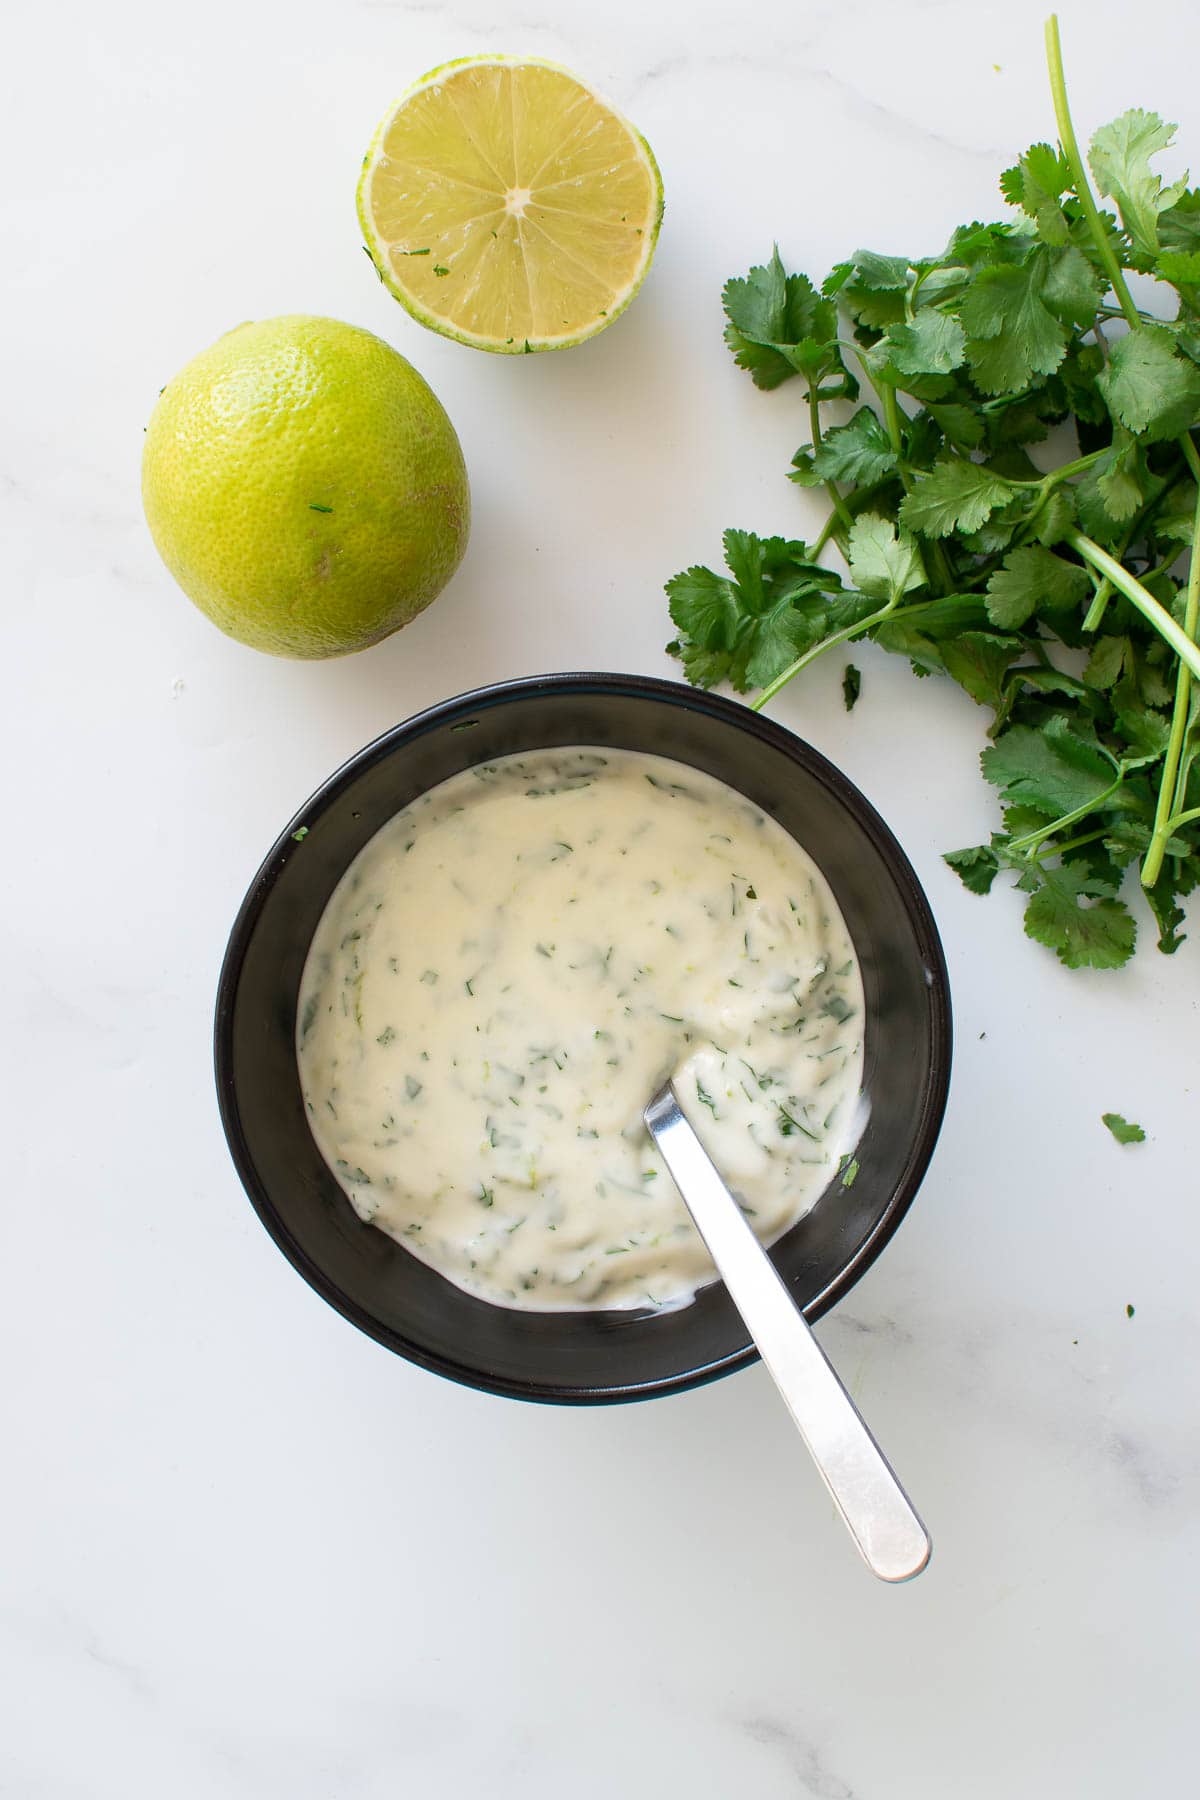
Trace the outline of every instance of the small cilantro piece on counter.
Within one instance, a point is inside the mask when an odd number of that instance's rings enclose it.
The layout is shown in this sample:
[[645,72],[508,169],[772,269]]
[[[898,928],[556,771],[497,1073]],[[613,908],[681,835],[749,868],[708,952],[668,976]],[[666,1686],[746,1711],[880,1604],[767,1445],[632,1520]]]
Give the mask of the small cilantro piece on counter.
[[1146,1134],[1143,1128],[1135,1122],[1128,1121],[1119,1113],[1107,1112],[1102,1115],[1102,1121],[1119,1144],[1128,1145],[1145,1141]]
[[306,826],[301,826],[291,834],[294,842],[301,843],[309,834],[309,828]]
[[1132,1319],[1135,1315],[1135,1309],[1132,1303],[1127,1303],[1125,1310],[1127,1319]]
[[[723,289],[728,348],[762,390],[800,380],[806,433],[787,473],[799,489],[824,491],[830,509],[814,539],[726,532],[724,572],[696,564],[666,583],[677,636],[668,647],[695,686],[729,685],[759,709],[821,654],[864,638],[908,660],[916,676],[948,676],[990,715],[981,772],[998,793],[1001,820],[986,842],[949,852],[945,859],[971,893],[987,894],[1002,874],[1024,894],[1024,931],[1070,967],[1117,968],[1134,953],[1138,924],[1120,889],[1134,864],[1165,954],[1184,942],[1184,902],[1200,881],[1200,191],[1154,170],[1175,131],[1154,113],[1133,108],[1092,135],[1089,173],[1070,121],[1056,20],[1050,20],[1046,47],[1059,142],[1033,144],[999,178],[1008,218],[958,227],[940,254],[912,257],[855,249],[820,284],[785,266],[779,251]],[[1146,310],[1130,289],[1130,271],[1155,277]],[[846,663],[842,690],[848,711],[860,693],[859,669]],[[827,422],[827,401],[856,403]]]

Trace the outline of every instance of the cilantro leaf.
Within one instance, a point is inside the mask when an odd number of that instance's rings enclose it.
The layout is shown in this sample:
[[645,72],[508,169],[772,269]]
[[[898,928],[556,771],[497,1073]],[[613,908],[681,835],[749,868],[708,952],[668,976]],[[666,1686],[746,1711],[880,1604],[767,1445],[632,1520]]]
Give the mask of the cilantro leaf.
[[1088,427],[1107,425],[1109,417],[1107,408],[1095,385],[1096,377],[1105,365],[1105,356],[1096,343],[1081,343],[1077,340],[1070,348],[1055,378],[1062,386],[1068,410],[1072,411],[1088,436]]
[[1066,244],[1068,236],[1068,226],[1058,199],[1071,186],[1071,170],[1066,158],[1048,144],[1039,142],[1022,156],[1018,165],[1002,173],[1000,185],[1005,198],[1022,209],[1037,222],[1039,236],[1047,244]]
[[999,870],[999,862],[994,850],[987,846],[975,846],[943,854],[943,859],[959,876],[963,883],[970,891],[979,895],[985,895],[989,893]]
[[852,663],[847,663],[843,672],[842,686],[845,708],[847,712],[852,711],[860,696],[862,683],[861,671]]
[[930,403],[927,410],[946,438],[956,449],[969,451],[977,449],[983,440],[985,427],[977,411],[968,405],[955,402],[949,402],[944,404]]
[[1200,413],[1200,368],[1177,352],[1167,330],[1145,327],[1118,339],[1112,346],[1108,367],[1096,381],[1114,418],[1131,432],[1155,440],[1174,436],[1193,424]]
[[1156,263],[1156,274],[1178,287],[1200,285],[1200,249],[1187,252],[1167,252],[1159,256]]
[[1101,194],[1115,200],[1136,259],[1148,263],[1156,256],[1159,246],[1158,215],[1175,204],[1186,190],[1186,178],[1166,188],[1150,165],[1150,157],[1172,145],[1176,127],[1163,121],[1157,114],[1133,108],[1093,134],[1088,157]]
[[[1179,288],[1200,288],[1200,188],[1184,191],[1172,206],[1161,212],[1158,218],[1158,233],[1161,250],[1154,272]],[[1200,294],[1185,294],[1182,298],[1194,316],[1200,303]],[[1194,331],[1185,346],[1194,358],[1198,354]]]
[[1014,491],[1010,484],[984,466],[958,457],[946,457],[939,460],[928,475],[916,483],[901,505],[900,518],[906,528],[932,538],[946,537],[956,530],[971,532],[977,530],[992,513],[1011,498]]
[[1113,544],[1121,538],[1123,526],[1150,497],[1152,482],[1139,446],[1121,427],[1114,432],[1112,444],[1102,458],[1088,470],[1073,489],[1080,523],[1086,533],[1103,544]]
[[1053,823],[1053,813],[1027,804],[1003,806],[1002,813],[1005,831],[1011,839],[1039,831],[1044,827]]
[[1031,804],[1046,811],[1052,819],[1095,803],[1114,783],[1116,772],[1112,757],[1075,735],[1065,714],[1055,713],[1039,729],[1020,723],[1008,727],[995,744],[982,752],[980,761],[984,777],[1001,791],[1006,800]]
[[1009,551],[1001,566],[990,576],[987,586],[987,612],[993,624],[1009,629],[1022,625],[1041,608],[1054,611],[1077,605],[1091,590],[1090,578],[1080,565],[1068,562],[1042,547],[1029,545]]
[[731,583],[705,566],[693,566],[671,578],[666,584],[671,620],[703,649],[726,650],[732,647],[738,618],[737,600]]
[[1186,255],[1200,250],[1200,188],[1184,190],[1170,207],[1160,212],[1157,219],[1159,241],[1164,252]]
[[677,658],[682,664],[688,683],[705,690],[718,686],[729,675],[732,661],[730,653],[726,651],[709,651],[687,637],[674,639],[666,647],[667,653]]
[[884,619],[873,631],[874,640],[891,653],[909,657],[915,673],[926,674],[947,669],[943,653],[947,643],[966,631],[986,628],[987,621],[982,599],[973,595],[952,595],[901,608]]
[[1127,648],[1127,640],[1122,637],[1108,635],[1095,640],[1082,676],[1086,685],[1098,690],[1104,690],[1112,687],[1119,677]]
[[973,270],[1012,260],[1020,260],[1026,246],[1017,240],[1017,235],[1009,224],[994,222],[989,224],[977,221],[957,228],[952,234],[944,253],[946,262],[965,265]]
[[1025,934],[1052,949],[1067,967],[1116,968],[1128,961],[1136,944],[1136,924],[1126,906],[1116,898],[1112,884],[1094,875],[1085,863],[1068,863],[1053,869],[1040,869],[1041,883],[1031,896],[1024,912]]
[[1045,263],[1035,252],[1025,263],[999,265],[982,270],[961,303],[961,321],[968,335],[967,359],[977,385],[988,395],[1024,389],[1036,375],[1050,374],[1060,366],[1067,349],[1067,332],[1044,301]]
[[844,425],[831,428],[817,447],[809,446],[797,452],[793,460],[795,472],[791,478],[803,485],[814,485],[828,481],[844,481],[870,487],[897,469],[897,459],[884,425],[870,408],[864,406]]
[[1085,331],[1091,328],[1102,298],[1102,284],[1090,263],[1077,247],[1069,246],[1048,256],[1045,266],[1045,278],[1042,292],[1046,307],[1061,323]]
[[[729,529],[723,538],[728,574],[723,576],[704,566],[692,566],[666,583],[671,618],[681,634],[667,649],[682,661],[689,681],[706,688],[727,680],[739,691],[766,684],[829,629],[833,613],[829,596],[838,596],[841,586],[838,575],[812,562],[804,542]],[[849,597],[866,612],[872,603],[859,596]]]
[[901,419],[902,460],[907,461],[912,472],[929,470],[943,446],[944,439],[943,432],[927,408],[910,417]]
[[771,598],[781,576],[786,577],[797,568],[807,570],[807,548],[802,542],[776,537],[761,538],[755,533],[728,528],[723,534],[722,542],[727,564],[734,579],[740,604],[753,612],[761,611]]
[[796,608],[791,597],[786,595],[759,618],[748,643],[744,660],[744,680],[739,679],[736,684],[744,689],[765,686],[784,670],[814,639],[811,619]]
[[[1042,667],[1026,663],[1013,671],[1013,682],[1023,688],[1043,695],[1054,694],[1064,695],[1081,704],[1081,711],[1085,712],[1096,703],[1084,684],[1056,667]],[[1023,637],[1020,641],[1024,650],[1030,649],[1028,640]]]
[[1173,954],[1186,939],[1186,933],[1180,932],[1179,928],[1185,921],[1185,913],[1178,903],[1178,890],[1171,875],[1165,872],[1151,888],[1144,890],[1159,929],[1157,948],[1164,954]]
[[1136,752],[1155,759],[1166,751],[1170,730],[1169,723],[1164,714],[1145,704],[1134,679],[1128,674],[1119,680],[1112,689],[1112,702],[1115,717],[1123,733]]
[[845,373],[836,343],[837,324],[835,307],[816,292],[806,275],[786,273],[776,246],[770,264],[752,267],[747,277],[728,280],[721,296],[728,323],[724,335],[738,365],[748,370],[757,386],[771,390],[801,371],[814,379],[833,369]]
[[1108,464],[1096,467],[1096,489],[1109,516],[1123,523],[1134,515],[1147,492],[1142,477],[1142,461],[1138,445],[1128,444],[1116,450]]
[[1005,708],[1006,701],[1002,683],[1005,673],[1028,649],[1022,638],[981,631],[967,631],[948,638],[940,646],[943,663],[947,672],[979,704],[987,706],[999,713]]
[[890,291],[905,292],[909,282],[909,264],[905,258],[880,255],[870,251],[861,249],[854,252],[851,258],[837,266],[822,285],[822,292],[828,296],[833,296],[850,285],[877,292]]
[[918,311],[910,323],[897,323],[890,326],[876,348],[901,375],[948,374],[964,363],[966,352],[966,335],[960,322],[950,314],[925,307]]
[[1051,548],[1060,542],[1075,523],[1076,511],[1072,492],[1065,484],[1054,489],[1049,499],[1037,514],[1034,527],[1036,537],[1043,546]]
[[895,600],[912,589],[924,585],[926,578],[919,549],[911,537],[878,514],[864,512],[855,520],[849,534],[848,560],[852,577],[858,589],[872,598]]
[[909,265],[904,258],[882,256],[867,250],[857,250],[851,258],[835,267],[822,286],[822,293],[829,298],[840,298],[856,321],[869,329],[881,329],[904,318],[906,293],[910,279]]
[[1127,1121],[1120,1113],[1106,1112],[1101,1115],[1102,1121],[1119,1144],[1128,1145],[1145,1141],[1146,1133],[1139,1123]]
[[1197,508],[1197,487],[1195,482],[1184,480],[1165,494],[1155,521],[1156,536],[1160,539],[1173,540],[1186,545],[1193,541]]

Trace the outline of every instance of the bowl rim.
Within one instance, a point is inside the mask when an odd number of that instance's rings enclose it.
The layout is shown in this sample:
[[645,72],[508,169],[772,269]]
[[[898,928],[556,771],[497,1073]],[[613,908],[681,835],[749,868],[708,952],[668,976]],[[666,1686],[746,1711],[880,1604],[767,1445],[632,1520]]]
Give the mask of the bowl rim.
[[852,1289],[890,1241],[914,1199],[936,1147],[949,1095],[953,1038],[948,969],[929,901],[903,848],[869,800],[829,759],[793,731],[738,701],[661,677],[605,671],[564,671],[514,678],[464,691],[421,710],[375,737],[339,765],[284,825],[251,881],[231,927],[219,974],[213,1028],[214,1073],[221,1124],[236,1172],[263,1226],[294,1268],[327,1303],[369,1337],[414,1364],[476,1390],[522,1400],[554,1404],[606,1404],[648,1399],[697,1388],[760,1360],[753,1342],[711,1362],[672,1376],[600,1387],[504,1378],[424,1348],[379,1321],[324,1273],[292,1236],[257,1169],[243,1126],[233,1070],[233,1027],[242,968],[255,929],[299,831],[308,830],[360,774],[429,731],[506,702],[574,693],[611,693],[680,705],[768,743],[829,788],[870,838],[902,892],[929,979],[930,1078],[904,1166],[889,1203],[852,1258],[802,1310],[810,1325],[822,1317]]

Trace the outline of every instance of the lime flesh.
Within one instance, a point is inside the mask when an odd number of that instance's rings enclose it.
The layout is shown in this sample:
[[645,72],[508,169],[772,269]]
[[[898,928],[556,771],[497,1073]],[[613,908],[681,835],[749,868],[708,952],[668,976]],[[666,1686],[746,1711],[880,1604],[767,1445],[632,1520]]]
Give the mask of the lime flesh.
[[384,118],[365,160],[358,195],[360,221],[371,257],[388,287],[418,320],[433,329],[475,347],[512,354],[571,346],[593,336],[620,314],[637,292],[651,262],[662,213],[662,183],[650,149],[633,127],[570,72],[539,60],[481,57],[445,65],[419,80]]

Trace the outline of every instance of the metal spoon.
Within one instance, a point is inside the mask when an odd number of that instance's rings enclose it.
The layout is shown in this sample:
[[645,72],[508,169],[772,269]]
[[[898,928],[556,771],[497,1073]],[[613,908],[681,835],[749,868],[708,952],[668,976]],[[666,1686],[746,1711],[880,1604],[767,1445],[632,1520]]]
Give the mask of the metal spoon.
[[929,1536],[879,1447],[680,1107],[669,1082],[644,1109],[646,1124],[734,1302],[864,1560],[875,1575],[888,1582],[907,1581],[925,1568],[932,1550]]

